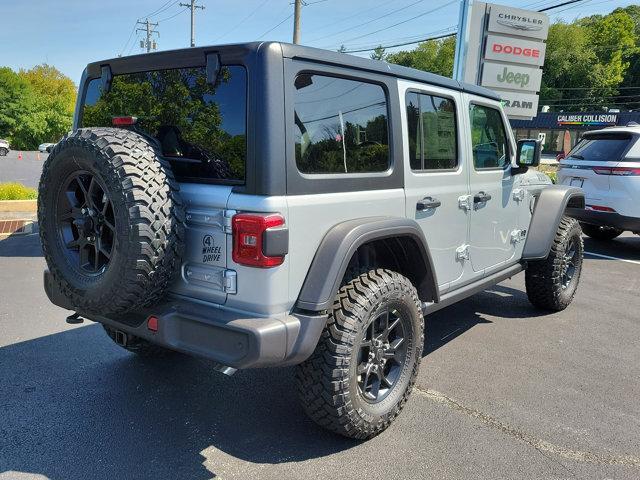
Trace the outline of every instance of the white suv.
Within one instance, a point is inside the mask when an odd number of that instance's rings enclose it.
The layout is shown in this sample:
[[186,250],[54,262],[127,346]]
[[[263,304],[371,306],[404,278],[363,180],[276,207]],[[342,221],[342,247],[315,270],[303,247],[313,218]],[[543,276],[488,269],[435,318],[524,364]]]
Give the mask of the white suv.
[[603,240],[609,240],[618,236],[624,231],[630,231],[640,235],[640,125],[630,124],[625,127],[614,127],[588,132],[560,164],[558,175],[558,183],[583,188],[586,198],[586,209],[575,216],[581,221],[584,233],[593,238]]

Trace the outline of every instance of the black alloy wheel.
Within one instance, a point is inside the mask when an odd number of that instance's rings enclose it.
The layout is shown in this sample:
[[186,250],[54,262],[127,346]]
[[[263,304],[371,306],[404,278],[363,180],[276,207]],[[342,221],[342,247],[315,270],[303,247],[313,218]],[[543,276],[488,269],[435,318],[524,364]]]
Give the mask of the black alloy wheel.
[[387,309],[374,318],[365,330],[358,357],[357,378],[359,392],[367,402],[374,403],[382,401],[391,391],[399,379],[406,358],[405,337],[405,327],[397,309]]
[[83,275],[94,276],[104,273],[108,267],[114,250],[116,235],[115,219],[112,202],[106,189],[98,178],[93,174],[87,171],[75,171],[62,184],[58,197],[56,213],[56,222],[61,243],[66,258],[71,266]]

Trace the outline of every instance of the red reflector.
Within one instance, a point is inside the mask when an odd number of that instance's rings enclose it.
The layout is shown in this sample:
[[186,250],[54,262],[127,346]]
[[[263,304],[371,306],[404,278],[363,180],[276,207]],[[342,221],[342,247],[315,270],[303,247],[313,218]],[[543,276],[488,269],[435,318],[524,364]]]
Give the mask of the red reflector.
[[112,120],[112,125],[117,126],[127,126],[134,125],[137,121],[137,117],[131,116],[124,116],[120,117],[113,117]]
[[280,265],[284,262],[284,256],[277,256],[273,257],[265,256],[263,252],[263,234],[268,228],[284,225],[284,218],[278,214],[236,214],[232,220],[233,242],[233,248],[232,257],[234,262],[243,265],[265,268],[274,267]]
[[157,332],[158,330],[158,318],[154,316],[150,316],[147,320],[147,329],[153,332]]
[[609,207],[604,206],[592,205],[586,205],[585,208],[587,210],[599,211],[604,212],[615,212],[615,210]]

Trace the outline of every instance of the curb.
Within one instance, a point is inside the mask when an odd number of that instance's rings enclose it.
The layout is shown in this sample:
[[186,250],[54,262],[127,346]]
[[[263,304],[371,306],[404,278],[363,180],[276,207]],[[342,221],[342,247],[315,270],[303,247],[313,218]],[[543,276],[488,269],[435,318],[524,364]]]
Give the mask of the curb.
[[9,213],[37,213],[37,200],[0,200],[0,214]]

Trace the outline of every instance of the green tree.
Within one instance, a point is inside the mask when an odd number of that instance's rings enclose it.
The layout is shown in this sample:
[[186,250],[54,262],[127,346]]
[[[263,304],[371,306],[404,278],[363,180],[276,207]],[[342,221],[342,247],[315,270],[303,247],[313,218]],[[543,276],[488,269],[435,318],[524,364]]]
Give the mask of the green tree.
[[438,74],[445,76],[451,77],[453,72],[453,64],[456,40],[455,36],[437,40],[429,40],[418,45],[416,49],[408,51],[401,51],[386,55],[385,61]]
[[384,60],[386,56],[386,52],[384,47],[380,44],[379,46],[375,48],[373,52],[371,53],[370,58],[374,60]]

